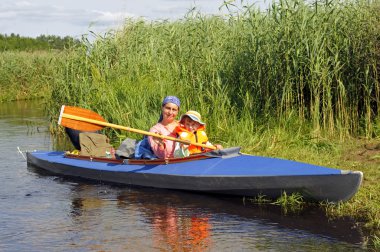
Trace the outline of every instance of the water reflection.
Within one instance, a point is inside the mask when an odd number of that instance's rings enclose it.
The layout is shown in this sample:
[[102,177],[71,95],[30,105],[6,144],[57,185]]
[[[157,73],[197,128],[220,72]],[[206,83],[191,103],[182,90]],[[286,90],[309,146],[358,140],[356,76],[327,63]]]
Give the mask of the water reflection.
[[[211,235],[212,229],[212,225],[210,221],[210,212],[201,210],[197,212],[195,209],[184,207],[179,199],[176,195],[163,193],[153,194],[154,192],[147,189],[138,189],[138,191],[129,191],[128,193],[120,192],[117,196],[118,206],[123,207],[130,205],[135,205],[139,206],[139,210],[150,225],[152,232],[152,236],[155,247],[167,249],[171,251],[206,251],[211,247],[212,239]],[[171,204],[171,199],[175,199],[175,204]],[[152,197],[159,200],[151,201]]]
[[[212,232],[218,230],[228,233],[240,233],[248,232],[241,236],[250,237],[249,232],[257,233],[260,230],[265,230],[272,233],[253,235],[263,236],[268,235],[270,239],[283,237],[287,237],[291,238],[292,234],[297,235],[298,232],[303,233],[304,237],[314,234],[318,237],[325,237],[328,239],[334,239],[353,244],[359,244],[363,242],[363,235],[360,229],[356,228],[355,221],[347,219],[329,220],[321,209],[314,207],[307,208],[298,214],[293,214],[283,215],[280,208],[275,206],[259,206],[248,203],[244,204],[241,198],[231,197],[220,197],[195,194],[184,192],[177,192],[148,189],[137,189],[139,190],[126,193],[121,192],[118,196],[118,201],[126,203],[139,205],[142,212],[161,230],[166,230],[165,227],[169,227],[169,231],[173,230],[173,221],[178,226],[185,227],[185,231],[181,231],[176,237],[185,238],[181,233],[188,234],[186,237],[194,237],[193,241],[198,241],[197,236],[192,236],[194,230],[206,232],[198,232],[199,237],[205,244],[204,248],[212,244],[212,237],[219,235]],[[267,241],[272,246],[273,242]],[[177,239],[183,243],[183,239]],[[293,241],[297,243],[301,241]]]
[[[199,251],[240,250],[251,249],[281,251],[288,247],[301,248],[312,251],[319,249],[341,249],[346,248],[359,249],[362,242],[362,235],[359,230],[354,228],[354,223],[348,220],[340,220],[330,221],[317,209],[310,209],[303,212],[299,215],[289,216],[283,216],[280,209],[273,209],[244,204],[241,200],[180,192],[142,188],[131,188],[108,186],[86,185],[78,185],[73,191],[71,216],[75,225],[80,225],[82,230],[87,230],[108,224],[114,229],[113,238],[118,231],[118,236],[126,236],[126,241],[118,245],[128,248],[144,249],[163,251]],[[140,246],[133,246],[127,241],[131,237],[131,232],[139,233],[143,235],[133,240]],[[103,247],[106,251],[111,245]]]
[[27,101],[21,100],[22,101],[17,101],[2,103],[0,105],[0,117],[3,118],[17,118],[21,120],[23,119],[30,118],[37,118],[41,119],[44,113],[44,108],[45,106],[43,101],[39,100],[31,100]]
[[103,200],[98,198],[74,198],[72,201],[72,208],[71,215],[73,219],[78,218],[78,219],[83,216],[94,210],[101,209],[101,208],[103,204]]
[[164,209],[152,210],[152,217],[149,219],[152,221],[153,239],[156,247],[165,248],[165,247],[171,251],[178,251],[182,249],[184,251],[206,251],[210,246],[212,240],[210,235],[211,231],[211,224],[206,213],[202,215],[181,216],[176,208],[169,206],[165,207]]

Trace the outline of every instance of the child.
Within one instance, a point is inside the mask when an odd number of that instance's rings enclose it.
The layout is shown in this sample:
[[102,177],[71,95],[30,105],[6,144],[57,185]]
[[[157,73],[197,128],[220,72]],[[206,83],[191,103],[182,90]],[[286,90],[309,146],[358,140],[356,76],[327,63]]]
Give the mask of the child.
[[[196,111],[189,110],[185,114],[181,116],[180,121],[180,125],[176,127],[175,131],[180,139],[203,144],[213,146],[208,140],[205,130],[205,123],[201,121],[201,115]],[[202,153],[205,149],[201,147],[193,145],[187,145],[177,142],[174,153],[174,157],[185,157],[191,154]],[[218,149],[222,149],[222,145],[214,145]]]

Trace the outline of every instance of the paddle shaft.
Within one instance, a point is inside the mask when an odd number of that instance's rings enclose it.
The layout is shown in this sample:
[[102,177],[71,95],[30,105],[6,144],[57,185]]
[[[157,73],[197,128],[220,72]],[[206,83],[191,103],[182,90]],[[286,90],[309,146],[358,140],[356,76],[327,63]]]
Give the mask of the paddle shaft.
[[101,121],[96,120],[78,116],[73,115],[64,113],[60,115],[64,118],[81,121],[99,125],[118,129],[136,133],[150,136],[173,141],[182,143],[184,144],[197,146],[209,149],[215,150],[216,148],[215,146],[207,145],[199,143],[196,143],[168,136],[161,135],[156,133],[145,131],[124,126],[119,125]]

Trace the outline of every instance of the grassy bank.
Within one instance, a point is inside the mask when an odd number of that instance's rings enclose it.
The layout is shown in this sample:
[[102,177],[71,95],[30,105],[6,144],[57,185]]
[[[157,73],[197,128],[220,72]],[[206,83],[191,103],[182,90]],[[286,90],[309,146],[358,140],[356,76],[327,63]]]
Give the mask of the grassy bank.
[[[110,32],[93,43],[84,42],[81,46],[67,50],[52,65],[52,79],[42,79],[50,87],[48,112],[53,122],[53,132],[62,103],[91,109],[101,114],[109,122],[146,130],[158,120],[161,99],[169,94],[177,95],[182,101],[181,112],[191,109],[198,110],[207,122],[207,131],[212,141],[227,146],[242,146],[244,152],[285,158],[333,167],[363,171],[365,175],[363,187],[351,201],[335,206],[326,205],[327,212],[333,216],[348,215],[364,223],[366,228],[379,237],[380,187],[375,183],[380,178],[378,153],[363,148],[364,143],[377,140],[380,135],[379,112],[380,108],[379,63],[380,12],[379,1],[332,1],[321,4],[308,5],[300,1],[279,1],[264,13],[251,6],[235,12],[230,4],[231,15],[224,17],[206,17],[196,12],[190,13],[182,20],[171,22],[148,22],[132,20],[127,20],[122,30]],[[108,130],[109,135],[116,137],[127,133]],[[13,69],[23,69],[22,65],[15,65]],[[142,137],[128,134],[129,137]]]
[[[261,151],[253,151],[252,153],[259,155],[278,157],[306,162],[326,166],[349,170],[358,170],[363,172],[364,176],[363,182],[358,192],[352,199],[347,202],[335,205],[327,204],[322,202],[319,207],[326,210],[326,215],[332,219],[340,217],[348,217],[354,219],[368,236],[368,243],[371,244],[380,237],[380,185],[378,182],[380,178],[380,173],[379,169],[380,161],[380,150],[377,146],[380,140],[374,139],[346,138],[343,142],[338,139],[334,138],[323,139],[323,138],[311,140],[311,139],[294,138],[284,133],[281,138],[278,134],[276,140],[271,147]],[[380,248],[378,243],[375,248]]]

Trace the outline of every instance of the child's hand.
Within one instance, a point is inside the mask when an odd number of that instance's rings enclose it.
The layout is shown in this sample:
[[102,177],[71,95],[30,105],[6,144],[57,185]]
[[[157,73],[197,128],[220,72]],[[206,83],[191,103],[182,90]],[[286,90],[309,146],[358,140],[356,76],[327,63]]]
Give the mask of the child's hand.
[[180,146],[180,147],[184,149],[188,149],[189,147],[189,145],[181,143]]

